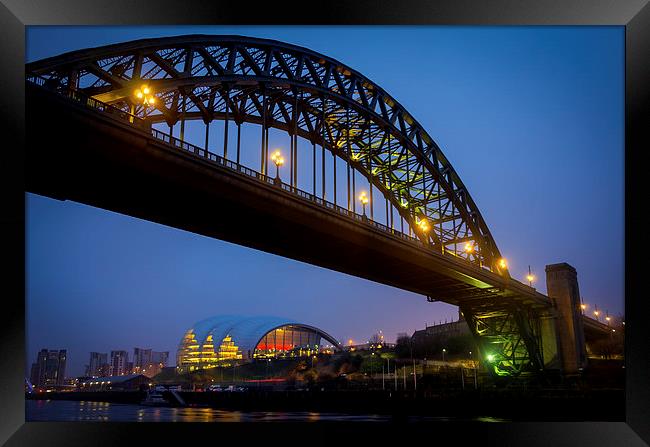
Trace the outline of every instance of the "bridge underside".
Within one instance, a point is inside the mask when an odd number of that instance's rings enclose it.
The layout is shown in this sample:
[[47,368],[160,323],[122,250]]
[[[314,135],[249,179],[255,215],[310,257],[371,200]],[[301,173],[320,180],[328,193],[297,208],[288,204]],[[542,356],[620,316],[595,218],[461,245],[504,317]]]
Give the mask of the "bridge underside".
[[26,191],[63,200],[71,200],[223,240],[375,281],[460,306],[479,344],[484,358],[493,364],[496,374],[517,375],[554,367],[557,355],[556,343],[554,331],[544,327],[544,319],[552,320],[548,299],[509,279],[433,252],[424,247],[380,230],[365,222],[304,199],[269,182],[245,175],[192,154],[176,149],[144,132],[40,88],[27,85],[27,114]]

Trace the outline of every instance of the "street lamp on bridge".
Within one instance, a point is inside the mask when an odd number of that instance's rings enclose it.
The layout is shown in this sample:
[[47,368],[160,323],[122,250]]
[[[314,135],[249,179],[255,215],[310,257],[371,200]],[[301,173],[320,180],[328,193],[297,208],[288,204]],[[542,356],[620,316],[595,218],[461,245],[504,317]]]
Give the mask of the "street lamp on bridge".
[[134,91],[135,97],[140,101],[141,101],[146,105],[153,105],[155,102],[155,96],[153,96],[151,88],[146,85],[144,85]]
[[369,198],[367,196],[365,191],[362,191],[359,196],[359,199],[363,206],[363,212],[364,218],[366,215],[366,206],[369,202]]
[[[143,105],[144,114],[146,117],[147,107],[149,105],[153,106],[156,101],[156,99],[151,88],[145,84],[139,88],[134,90],[134,97],[136,98],[136,102],[141,102]],[[135,115],[135,106],[133,102],[131,104],[130,111],[131,115]],[[131,116],[130,121],[132,122],[133,118]]]
[[279,180],[280,178],[279,175],[279,169],[284,163],[284,159],[281,154],[280,150],[275,150],[271,157],[271,160],[275,163],[276,167],[276,180],[280,181]]
[[423,233],[427,233],[429,231],[430,227],[427,220],[423,218],[424,219],[419,220],[417,223],[418,226]]
[[529,286],[532,287],[532,283],[535,279],[535,276],[532,274],[531,269],[529,264],[528,269],[528,274],[526,277],[529,283]]

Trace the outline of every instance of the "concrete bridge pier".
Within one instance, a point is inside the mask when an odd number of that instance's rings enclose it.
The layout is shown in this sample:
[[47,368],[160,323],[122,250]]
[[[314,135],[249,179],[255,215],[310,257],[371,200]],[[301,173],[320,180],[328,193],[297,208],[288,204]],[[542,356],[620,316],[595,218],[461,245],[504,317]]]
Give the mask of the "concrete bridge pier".
[[574,267],[566,263],[550,264],[545,267],[546,274],[547,294],[553,302],[556,309],[557,317],[555,323],[558,343],[560,364],[564,375],[571,375],[578,374],[581,369],[585,367],[587,361],[582,314],[580,306],[580,297],[577,278],[577,273]]

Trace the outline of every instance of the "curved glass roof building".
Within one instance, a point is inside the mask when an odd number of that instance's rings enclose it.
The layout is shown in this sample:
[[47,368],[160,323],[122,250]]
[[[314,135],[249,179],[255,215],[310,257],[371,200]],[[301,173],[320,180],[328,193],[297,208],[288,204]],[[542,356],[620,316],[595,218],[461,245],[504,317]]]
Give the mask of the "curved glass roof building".
[[320,352],[341,349],[340,344],[331,336],[318,328],[300,323],[289,319],[270,316],[257,316],[251,317],[231,315],[222,315],[199,321],[186,331],[179,345],[177,353],[177,369],[181,372],[185,372],[228,365],[237,360],[251,360],[257,358],[300,357]]

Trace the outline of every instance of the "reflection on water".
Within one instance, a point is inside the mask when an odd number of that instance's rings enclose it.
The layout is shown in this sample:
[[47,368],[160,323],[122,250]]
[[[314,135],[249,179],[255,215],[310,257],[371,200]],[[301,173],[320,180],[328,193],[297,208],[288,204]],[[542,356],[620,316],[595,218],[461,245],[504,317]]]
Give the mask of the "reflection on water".
[[[296,412],[275,412],[269,411],[247,412],[223,410],[208,408],[185,408],[149,407],[137,405],[102,402],[78,401],[36,400],[26,400],[26,421],[98,421],[129,422],[133,421],[144,422],[237,422],[268,421],[304,421],[308,422],[323,421],[376,421],[383,422],[392,420],[392,415],[352,415],[340,413]],[[434,421],[457,420],[459,418],[429,417],[418,417],[408,418],[415,421]],[[505,420],[494,418],[484,417],[473,419],[483,421],[500,422]]]

